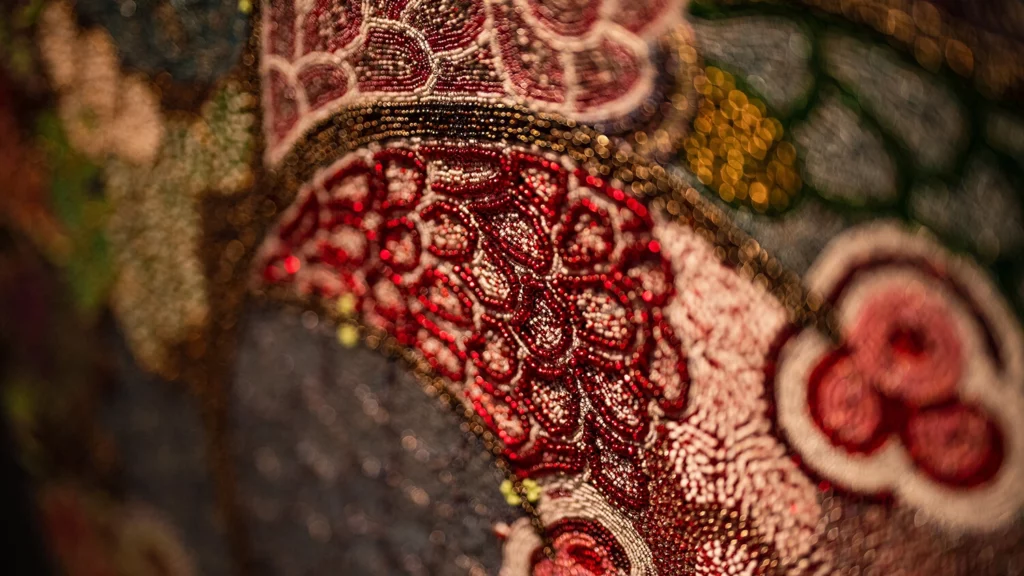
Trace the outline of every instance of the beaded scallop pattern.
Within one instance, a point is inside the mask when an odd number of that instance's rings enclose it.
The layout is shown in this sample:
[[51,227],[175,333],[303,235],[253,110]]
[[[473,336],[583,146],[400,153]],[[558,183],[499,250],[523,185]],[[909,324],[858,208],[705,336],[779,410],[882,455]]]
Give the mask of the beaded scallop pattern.
[[628,507],[645,507],[647,479],[640,465],[642,450],[651,444],[655,420],[682,411],[688,383],[685,355],[661,308],[674,294],[671,267],[652,233],[653,222],[644,204],[600,179],[555,160],[522,151],[505,152],[486,147],[420,145],[353,152],[317,176],[303,191],[263,249],[260,264],[263,282],[291,287],[304,295],[331,300],[347,294],[355,295],[365,323],[418,350],[436,372],[449,380],[503,441],[509,461],[524,475],[590,472],[597,487]]
[[610,0],[557,2],[548,0],[283,0],[263,4],[261,67],[266,114],[267,160],[273,163],[281,159],[304,131],[343,108],[386,98],[393,101],[498,102],[527,105],[536,110],[560,113],[581,122],[617,120],[635,111],[653,92],[656,72],[651,59],[651,41],[681,21],[685,0]]

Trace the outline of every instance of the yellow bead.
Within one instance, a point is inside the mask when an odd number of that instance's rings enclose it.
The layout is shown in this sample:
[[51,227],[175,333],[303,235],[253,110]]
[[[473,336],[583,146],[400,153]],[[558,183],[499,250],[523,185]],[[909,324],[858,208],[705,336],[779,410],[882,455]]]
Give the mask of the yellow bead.
[[539,499],[541,495],[541,487],[533,479],[524,479],[523,484],[525,491],[527,500],[532,503],[536,503]]
[[351,316],[355,311],[356,300],[354,294],[346,293],[339,298],[337,304],[337,311],[343,316]]
[[351,348],[357,345],[359,338],[359,330],[355,325],[349,324],[342,324],[338,330],[338,340],[344,347]]
[[504,496],[507,503],[512,506],[517,506],[521,505],[522,501],[518,494],[515,491],[512,483],[509,479],[505,479],[500,486],[500,490]]

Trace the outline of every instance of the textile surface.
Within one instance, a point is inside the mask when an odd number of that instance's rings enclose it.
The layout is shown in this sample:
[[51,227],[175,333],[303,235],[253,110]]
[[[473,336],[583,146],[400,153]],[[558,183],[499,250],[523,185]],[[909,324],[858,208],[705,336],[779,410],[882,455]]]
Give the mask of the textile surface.
[[0,266],[3,408],[13,460],[30,496],[24,540],[45,550],[31,573],[117,575],[498,574],[502,576],[840,574],[1024,574],[1024,56],[1024,9],[1016,1],[906,0],[190,0],[183,2],[24,0],[0,8]]

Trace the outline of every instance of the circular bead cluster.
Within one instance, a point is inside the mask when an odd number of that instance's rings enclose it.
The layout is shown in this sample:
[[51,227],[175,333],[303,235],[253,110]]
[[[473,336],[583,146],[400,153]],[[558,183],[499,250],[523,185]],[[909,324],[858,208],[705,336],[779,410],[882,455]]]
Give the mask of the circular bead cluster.
[[865,494],[892,494],[926,515],[969,530],[988,530],[1013,521],[1024,497],[1019,488],[1024,472],[1024,399],[1018,385],[1024,378],[1023,335],[1011,311],[987,278],[971,263],[951,255],[924,234],[912,234],[893,224],[872,224],[849,231],[832,242],[808,274],[808,282],[834,306],[843,337],[839,346],[808,329],[795,334],[782,345],[774,369],[774,388],[779,426],[807,468],[845,489]]
[[963,403],[957,390],[964,371],[963,348],[953,312],[940,296],[917,283],[890,288],[871,294],[861,306],[856,322],[850,330],[847,346],[826,355],[811,374],[808,391],[808,400],[814,421],[838,445],[850,452],[870,454],[885,444],[892,435],[900,436],[917,466],[939,482],[955,485],[968,486],[986,481],[998,471],[1002,457],[1002,439],[998,428],[979,407]]
[[765,104],[737,89],[733,76],[714,67],[707,67],[706,75],[695,78],[696,89],[702,95],[691,135],[685,140],[684,147],[689,167],[702,183],[713,188],[724,201],[749,205],[759,212],[786,209],[803,187],[796,167],[797,157],[795,146],[783,140],[784,129],[778,119],[769,116]]

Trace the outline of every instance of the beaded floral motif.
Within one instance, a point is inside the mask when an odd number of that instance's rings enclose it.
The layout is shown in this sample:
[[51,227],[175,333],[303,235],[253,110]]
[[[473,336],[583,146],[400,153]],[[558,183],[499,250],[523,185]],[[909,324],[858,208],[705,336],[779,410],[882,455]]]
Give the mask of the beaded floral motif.
[[269,162],[279,161],[302,132],[346,106],[387,98],[392,100],[497,101],[526,104],[537,110],[556,112],[584,122],[610,121],[630,114],[653,94],[655,74],[649,43],[680,20],[685,0],[609,0],[561,3],[548,0],[310,0],[286,0],[263,3],[262,70]]
[[845,343],[837,348],[813,330],[798,334],[783,347],[779,355],[776,385],[779,424],[808,467],[841,486],[861,493],[888,493],[940,521],[969,529],[991,529],[1009,522],[1024,503],[1020,486],[1024,476],[1024,399],[1021,394],[1024,360],[1020,354],[1024,340],[1011,311],[985,276],[971,264],[951,256],[927,238],[887,224],[858,229],[835,240],[808,275],[808,283],[836,305]]
[[438,143],[374,149],[352,153],[322,172],[301,193],[261,251],[262,282],[288,286],[305,295],[329,299],[352,293],[366,323],[419,350],[435,371],[449,380],[502,440],[511,463],[524,475],[590,472],[593,483],[620,504],[637,508],[646,505],[646,477],[641,465],[642,449],[653,441],[653,423],[662,416],[678,414],[684,408],[688,383],[686,360],[674,331],[665,318],[661,307],[674,296],[672,270],[652,232],[654,224],[644,205],[608,183],[556,160],[523,151],[502,152],[486,146],[453,147]]
[[554,552],[551,558],[544,555],[543,543],[528,520],[522,519],[513,524],[506,539],[500,576],[652,576],[657,573],[648,546],[628,520],[604,499],[599,492],[578,477],[553,479],[543,484],[539,512]]

